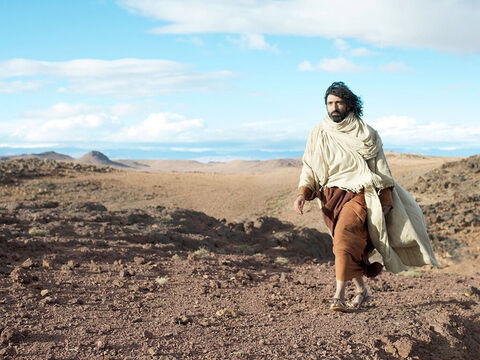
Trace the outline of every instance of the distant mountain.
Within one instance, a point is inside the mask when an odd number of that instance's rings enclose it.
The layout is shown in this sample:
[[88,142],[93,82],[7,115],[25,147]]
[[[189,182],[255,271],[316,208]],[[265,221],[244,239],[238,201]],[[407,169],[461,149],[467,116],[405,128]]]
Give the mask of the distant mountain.
[[76,160],[77,162],[90,164],[100,166],[122,167],[123,168],[128,167],[128,166],[122,163],[113,161],[109,159],[106,155],[98,151],[92,151],[87,153],[80,158]]
[[8,156],[4,156],[0,157],[0,161],[1,160],[27,159],[36,158],[52,160],[61,161],[72,161],[75,159],[70,156],[62,154],[53,151],[49,151],[47,152],[40,153],[34,154],[27,154]]

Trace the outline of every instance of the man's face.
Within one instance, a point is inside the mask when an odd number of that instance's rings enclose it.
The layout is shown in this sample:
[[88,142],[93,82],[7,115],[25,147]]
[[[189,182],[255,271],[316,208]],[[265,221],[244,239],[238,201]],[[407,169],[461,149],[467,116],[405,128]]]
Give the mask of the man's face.
[[337,123],[342,121],[348,114],[349,110],[344,100],[341,98],[330,93],[327,97],[326,105],[328,114],[333,121]]

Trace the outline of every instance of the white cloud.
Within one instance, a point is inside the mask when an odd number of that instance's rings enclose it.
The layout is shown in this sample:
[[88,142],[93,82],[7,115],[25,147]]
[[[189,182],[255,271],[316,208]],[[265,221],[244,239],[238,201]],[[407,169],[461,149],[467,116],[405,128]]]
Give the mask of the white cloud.
[[349,61],[342,57],[336,58],[325,58],[321,60],[317,66],[319,69],[331,73],[355,73],[365,71],[365,69]]
[[0,93],[5,93],[10,94],[17,93],[21,93],[34,91],[40,89],[44,84],[44,82],[36,81],[19,81],[1,82],[0,80]]
[[124,142],[145,142],[168,141],[176,140],[177,141],[186,141],[191,140],[192,135],[190,131],[197,131],[205,127],[204,123],[202,119],[187,119],[183,116],[175,113],[163,112],[165,113],[155,113],[148,116],[144,121],[137,125],[130,126],[122,130],[119,133],[110,135],[110,140]]
[[298,70],[302,72],[312,71],[316,70],[310,61],[304,61],[298,65]]
[[5,144],[0,144],[0,148],[23,148],[27,149],[46,148],[52,148],[58,146],[58,144],[54,143],[47,143],[27,144],[9,144],[3,143]]
[[173,147],[169,149],[172,151],[181,152],[183,152],[202,153],[203,152],[212,151],[216,150],[214,148],[204,147],[199,147],[201,148],[195,147]]
[[371,56],[376,54],[376,53],[364,47],[358,47],[360,48],[355,48],[350,50],[349,54],[352,56]]
[[396,0],[385,0],[381,1],[369,0],[362,1],[352,0],[339,1],[313,0],[212,0],[208,1],[188,0],[119,0],[118,3],[133,13],[153,18],[166,23],[152,31],[162,34],[228,33],[233,34],[255,33],[262,34],[312,36],[331,38],[353,38],[376,46],[423,47],[445,51],[476,53],[480,52],[480,21],[480,2],[460,0],[404,0],[400,2]]
[[338,49],[343,53],[347,53],[347,51],[350,56],[371,56],[376,54],[372,51],[364,47],[352,48],[350,46],[344,39],[335,39],[334,42],[334,46]]
[[0,62],[0,79],[8,79],[14,77],[42,77],[67,82],[67,87],[58,88],[59,91],[73,93],[84,93],[92,95],[112,95],[122,97],[149,96],[188,91],[217,91],[225,80],[232,77],[233,73],[229,71],[203,72],[192,71],[187,65],[177,62],[161,60],[127,59],[110,60],[82,59],[60,62],[53,62],[22,59],[12,59]]
[[380,66],[380,70],[384,72],[395,73],[406,73],[411,72],[413,71],[402,62],[390,62],[392,63],[385,64]]
[[350,46],[349,45],[345,40],[341,39],[335,39],[334,42],[334,46],[340,50],[340,51],[344,51],[348,50]]
[[23,112],[21,116],[24,118],[37,119],[49,120],[54,119],[63,119],[73,117],[80,115],[90,114],[96,112],[101,108],[97,107],[81,104],[77,104],[63,103],[54,104],[54,105],[47,109],[32,110]]
[[191,37],[182,37],[177,39],[177,41],[184,43],[189,43],[193,44],[197,46],[204,46],[205,44],[203,40],[199,37],[197,36],[193,36]]
[[227,37],[228,40],[233,43],[246,48],[254,50],[270,51],[278,54],[279,51],[276,45],[272,45],[266,42],[264,36],[260,34],[251,33],[242,34],[239,38],[231,37]]
[[411,117],[392,115],[379,118],[374,121],[369,122],[380,134],[384,143],[397,145],[414,144],[434,144],[436,145],[444,143],[460,143],[466,145],[468,144],[477,146],[480,140],[480,128],[466,125],[454,124],[449,124],[441,122],[422,123]]
[[134,105],[122,103],[109,107],[103,106],[92,106],[81,104],[57,103],[49,108],[28,111],[21,114],[18,118],[8,122],[0,122],[0,136],[6,141],[13,144],[34,144],[49,142],[65,143],[82,141],[95,142],[154,142],[163,141],[167,142],[180,141],[201,140],[205,126],[203,119],[188,119],[179,114],[168,112],[155,112],[144,116],[140,105]]
[[108,133],[109,127],[115,122],[115,118],[110,114],[101,108],[78,104],[58,103],[47,109],[29,111],[22,113],[20,118],[10,122],[0,128],[0,134],[4,137],[16,140],[16,141],[38,143],[49,141],[59,142],[66,141],[73,141],[92,140],[96,138],[101,137]]

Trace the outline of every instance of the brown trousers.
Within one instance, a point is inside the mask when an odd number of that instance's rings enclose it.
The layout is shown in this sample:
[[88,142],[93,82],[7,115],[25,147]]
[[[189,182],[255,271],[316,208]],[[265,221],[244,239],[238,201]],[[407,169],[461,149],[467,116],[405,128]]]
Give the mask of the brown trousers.
[[[319,195],[322,202],[322,210],[325,223],[330,230],[333,236],[333,250],[335,257],[335,270],[337,280],[347,281],[359,276],[364,275],[368,277],[375,277],[382,271],[383,265],[377,262],[369,263],[368,255],[374,248],[370,240],[366,223],[367,215],[367,209],[363,192],[355,193],[334,187],[330,188],[324,187],[320,193],[315,193],[310,189],[302,186],[299,193],[305,196],[306,200],[312,200]],[[386,188],[381,191],[379,196],[382,206],[393,206],[392,188]]]
[[364,269],[361,265],[363,255],[367,246],[369,238],[368,231],[365,223],[367,214],[367,210],[364,195],[363,193],[357,193],[353,198],[343,205],[334,228],[333,245],[333,250],[335,257],[335,264],[336,280],[347,281],[364,274]]

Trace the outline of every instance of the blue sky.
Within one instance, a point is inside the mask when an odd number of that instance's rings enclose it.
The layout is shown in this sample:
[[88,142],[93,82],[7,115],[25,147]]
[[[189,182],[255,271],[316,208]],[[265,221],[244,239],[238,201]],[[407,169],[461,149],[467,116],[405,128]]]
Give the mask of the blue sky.
[[345,81],[364,101],[364,120],[380,131],[385,149],[428,154],[469,155],[480,152],[480,120],[476,106],[480,97],[480,2],[464,0],[385,1],[257,0],[202,1],[198,0],[73,0],[25,1],[0,0],[0,155],[53,150],[79,157],[85,150],[98,149],[114,157],[219,159],[300,156],[310,129],[326,115],[323,97],[326,88],[334,81]]

